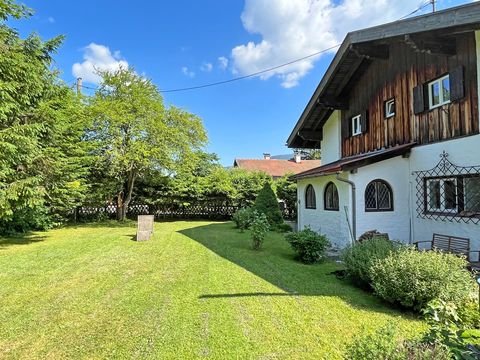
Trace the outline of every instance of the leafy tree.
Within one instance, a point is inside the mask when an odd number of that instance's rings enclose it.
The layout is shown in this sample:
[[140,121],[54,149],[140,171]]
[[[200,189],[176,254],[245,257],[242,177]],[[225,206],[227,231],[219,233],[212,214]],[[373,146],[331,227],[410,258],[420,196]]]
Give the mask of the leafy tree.
[[4,23],[9,17],[20,18],[29,15],[28,9],[11,1],[1,0],[0,5],[0,151],[0,232],[23,231],[33,228],[45,227],[53,221],[60,220],[81,196],[85,188],[83,180],[85,154],[83,144],[79,144],[83,133],[83,120],[81,103],[71,90],[60,83],[56,72],[52,70],[52,55],[63,41],[61,36],[45,41],[33,34],[22,40],[17,32]]
[[297,185],[295,181],[290,180],[290,176],[294,174],[288,174],[283,177],[279,179],[275,182],[277,197],[285,202],[286,207],[289,211],[291,216],[292,215],[296,214],[297,204]]
[[230,170],[232,185],[235,189],[235,204],[240,207],[247,207],[253,205],[259,193],[266,183],[270,183],[272,180],[268,174],[258,171],[247,171],[243,169],[235,168]]
[[196,116],[175,107],[165,108],[161,94],[153,83],[135,73],[133,69],[120,69],[114,72],[102,72],[102,84],[91,101],[90,108],[94,121],[90,136],[98,145],[96,152],[99,160],[98,166],[103,170],[104,179],[102,182],[106,197],[110,196],[116,198],[118,219],[125,219],[128,206],[132,199],[133,191],[137,180],[154,170],[165,174],[174,172],[179,166],[179,160],[187,161],[193,153],[203,147],[207,139],[201,120]]
[[265,214],[267,218],[270,225],[274,226],[283,223],[283,219],[278,203],[277,199],[271,187],[270,183],[266,183],[262,189],[259,193],[255,201],[254,209],[260,213]]

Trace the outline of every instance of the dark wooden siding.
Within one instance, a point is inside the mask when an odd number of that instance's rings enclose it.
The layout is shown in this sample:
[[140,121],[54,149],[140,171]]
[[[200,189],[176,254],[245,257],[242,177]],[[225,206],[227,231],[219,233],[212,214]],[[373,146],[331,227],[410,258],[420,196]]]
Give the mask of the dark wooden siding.
[[[416,141],[419,145],[479,133],[477,79],[475,37],[472,32],[457,37],[457,54],[452,56],[427,54],[423,52],[416,52],[405,42],[399,40],[390,45],[390,55],[388,60],[374,60],[368,68],[343,97],[349,98],[349,110],[342,111],[342,122],[349,122],[352,116],[368,111],[369,117],[368,131],[362,135],[342,139],[342,156],[348,156]],[[441,76],[458,67],[464,66],[465,96],[462,100],[416,115],[414,114],[413,89],[419,84],[423,84]],[[384,112],[384,102],[394,96],[396,105],[395,116],[385,119]]]

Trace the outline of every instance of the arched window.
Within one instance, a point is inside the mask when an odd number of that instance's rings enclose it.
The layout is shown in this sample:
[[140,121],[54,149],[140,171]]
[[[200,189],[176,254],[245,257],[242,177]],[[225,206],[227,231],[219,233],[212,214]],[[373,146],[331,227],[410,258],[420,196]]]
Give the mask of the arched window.
[[329,182],[326,186],[325,188],[324,197],[324,209],[327,210],[338,211],[339,209],[339,200],[338,191],[336,186],[333,182]]
[[383,180],[378,179],[369,183],[366,188],[365,193],[365,211],[393,211],[393,195],[391,187],[388,183]]
[[312,185],[308,185],[306,189],[305,196],[305,208],[310,209],[316,209],[316,200],[315,191]]

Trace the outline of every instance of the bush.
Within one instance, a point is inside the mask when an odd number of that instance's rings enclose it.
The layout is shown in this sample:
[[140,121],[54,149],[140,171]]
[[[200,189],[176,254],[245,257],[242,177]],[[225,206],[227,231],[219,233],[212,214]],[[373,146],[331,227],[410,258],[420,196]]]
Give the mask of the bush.
[[395,329],[395,324],[390,324],[381,328],[374,333],[357,337],[351,345],[347,349],[346,359],[353,360],[386,360],[406,360],[410,359],[421,360],[428,360],[432,359],[439,360],[449,360],[452,356],[448,348],[441,344],[428,344],[415,341],[407,341],[399,339]]
[[232,219],[235,223],[237,228],[239,228],[241,232],[242,232],[247,229],[248,229],[254,218],[254,210],[251,208],[247,207],[238,210],[234,213]]
[[437,299],[452,302],[456,304],[462,304],[468,299],[472,292],[474,285],[471,274],[466,270],[467,262],[464,258],[455,255],[437,251],[419,252],[412,248],[403,248],[374,263],[370,269],[370,274],[372,281],[372,285],[377,295],[389,302],[418,310],[422,309],[431,301]]
[[356,243],[344,249],[341,255],[343,261],[346,268],[346,271],[349,277],[360,286],[370,286],[371,282],[370,269],[373,263],[378,260],[385,258],[398,248],[398,243],[395,243],[384,238],[371,238],[360,243]]
[[311,263],[317,262],[325,258],[325,252],[330,243],[325,235],[321,235],[308,228],[298,232],[293,232],[286,234],[285,238],[297,254],[297,258],[304,263],[310,264]]
[[251,236],[254,250],[259,250],[261,247],[265,237],[269,230],[269,223],[265,214],[261,213],[254,212],[254,218],[252,222],[250,227],[251,231]]
[[265,214],[268,220],[269,224],[273,227],[282,223],[283,223],[282,213],[281,213],[277,199],[269,183],[265,183],[264,187],[262,189],[258,195],[255,201],[254,208],[257,212]]
[[281,233],[285,233],[292,232],[293,229],[292,228],[289,224],[283,223],[278,225],[275,228],[275,230]]

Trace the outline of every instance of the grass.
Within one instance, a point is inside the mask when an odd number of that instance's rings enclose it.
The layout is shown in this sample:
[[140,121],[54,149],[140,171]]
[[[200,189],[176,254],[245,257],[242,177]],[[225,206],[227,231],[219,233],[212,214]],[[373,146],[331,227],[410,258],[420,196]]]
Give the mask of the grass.
[[316,265],[303,265],[293,260],[293,253],[280,234],[270,233],[261,252],[251,250],[248,234],[235,231],[230,223],[192,222],[155,223],[155,233],[151,241],[139,243],[133,241],[135,230],[133,222],[122,225],[105,224],[63,228],[22,237],[0,238],[0,358],[56,358],[129,358],[173,359],[200,358],[225,359],[238,358],[273,359],[341,358],[345,348],[356,335],[379,328],[389,322],[396,321],[401,332],[407,336],[416,336],[425,326],[412,316],[390,309],[376,298],[335,278],[329,273],[339,268],[332,262]]

